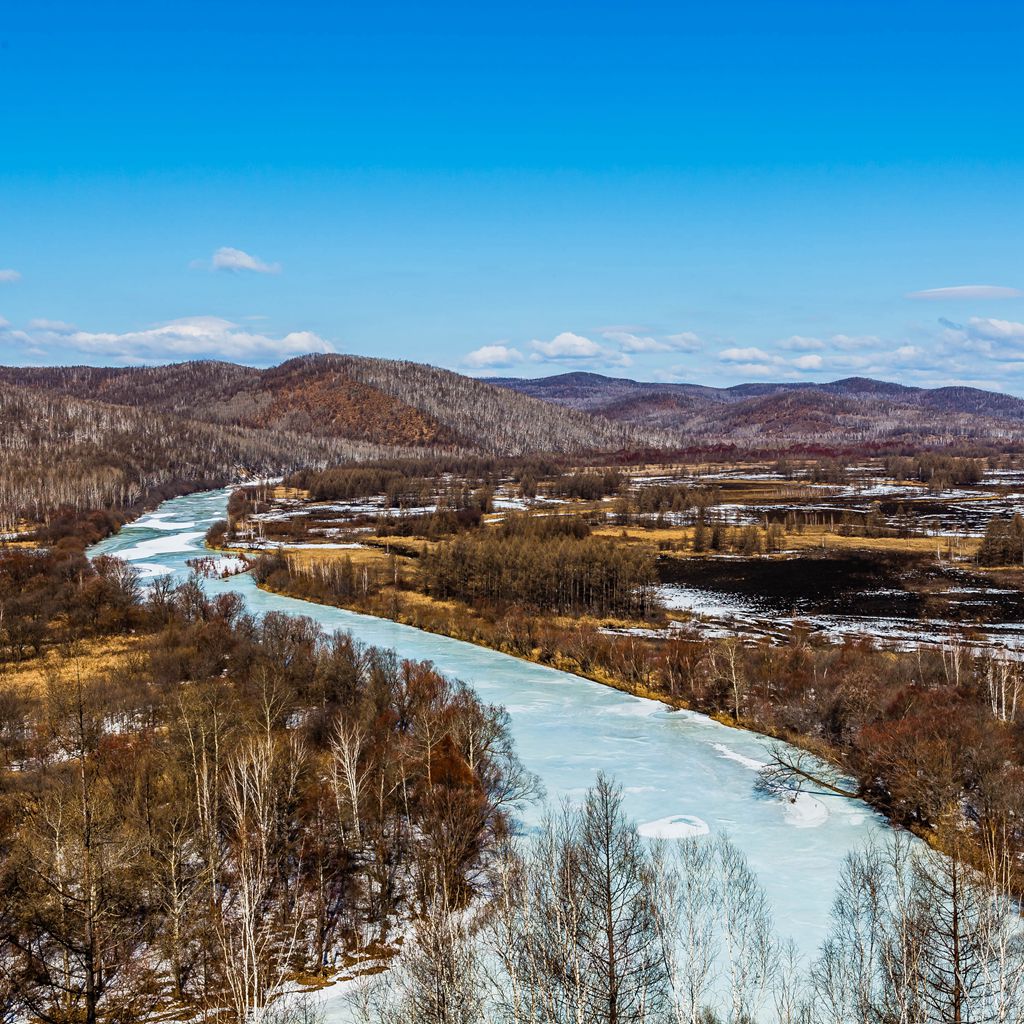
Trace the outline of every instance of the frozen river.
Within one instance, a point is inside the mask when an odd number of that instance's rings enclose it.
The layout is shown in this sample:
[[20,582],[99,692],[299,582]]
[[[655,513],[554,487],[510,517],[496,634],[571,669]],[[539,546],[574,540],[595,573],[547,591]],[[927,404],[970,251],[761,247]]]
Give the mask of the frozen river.
[[[394,649],[404,658],[432,661],[439,670],[469,682],[484,700],[504,705],[509,711],[517,750],[528,768],[540,776],[550,800],[578,799],[602,769],[623,785],[627,808],[646,835],[676,835],[727,832],[745,853],[764,886],[774,908],[779,932],[793,939],[803,954],[811,955],[825,934],[834,886],[842,859],[886,823],[864,805],[825,793],[804,794],[794,803],[755,792],[756,768],[765,757],[765,741],[758,735],[735,730],[693,713],[674,711],[655,701],[632,697],[584,679],[461,642],[384,620],[262,592],[247,575],[203,581],[208,592],[238,591],[255,614],[273,610],[310,616],[328,630],[345,629],[365,643]],[[189,571],[186,561],[203,555],[203,535],[209,523],[224,517],[228,490],[174,498],[93,548],[91,554],[109,553],[131,561],[147,579],[170,573],[183,578]]]

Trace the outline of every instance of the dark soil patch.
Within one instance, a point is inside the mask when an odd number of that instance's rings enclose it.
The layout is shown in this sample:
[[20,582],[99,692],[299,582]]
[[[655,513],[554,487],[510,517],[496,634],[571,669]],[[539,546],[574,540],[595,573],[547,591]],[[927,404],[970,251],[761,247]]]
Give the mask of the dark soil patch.
[[990,593],[994,581],[985,575],[940,565],[921,555],[862,552],[844,552],[797,558],[725,558],[717,557],[681,559],[665,556],[658,560],[659,582],[738,596],[760,608],[784,614],[909,618],[914,619],[938,618],[967,623],[1024,622],[1024,592]]

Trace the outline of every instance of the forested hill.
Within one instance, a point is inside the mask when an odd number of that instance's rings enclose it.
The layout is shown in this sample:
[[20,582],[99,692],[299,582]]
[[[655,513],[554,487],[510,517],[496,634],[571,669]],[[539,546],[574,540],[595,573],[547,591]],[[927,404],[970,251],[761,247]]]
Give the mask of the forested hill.
[[1024,401],[1013,396],[966,387],[920,388],[864,378],[849,378],[828,383],[757,383],[717,389],[700,385],[645,382],[581,372],[536,379],[492,378],[489,383],[575,410],[587,412],[641,429],[665,431],[686,447],[722,444],[762,447],[819,444],[838,446],[931,446],[968,441],[998,445],[1024,442]]
[[264,370],[222,362],[193,362],[153,367],[113,368],[79,367],[24,368],[0,367],[0,533],[12,532],[22,520],[39,523],[63,509],[79,517],[87,511],[127,509],[186,487],[221,484],[248,475],[275,475],[352,460],[464,451],[491,454],[519,454],[536,451],[570,454],[651,444],[657,434],[556,405],[429,366],[345,356],[307,356]]
[[194,362],[152,367],[110,368],[80,367],[24,368],[0,367],[0,382],[76,397],[173,414],[206,422],[368,442],[381,445],[457,447],[494,454],[519,454],[532,451],[571,453],[668,442],[656,432],[593,416],[424,364],[339,355],[310,355],[264,370],[222,362]]
[[277,430],[263,430],[191,420],[179,415],[85,400],[30,388],[0,384],[0,534],[15,530],[22,520],[38,524],[62,509],[76,517],[95,510],[124,510],[187,488],[228,483],[246,475],[269,475],[310,465],[324,465],[352,458],[370,458],[393,453],[396,449],[330,438],[324,439]]

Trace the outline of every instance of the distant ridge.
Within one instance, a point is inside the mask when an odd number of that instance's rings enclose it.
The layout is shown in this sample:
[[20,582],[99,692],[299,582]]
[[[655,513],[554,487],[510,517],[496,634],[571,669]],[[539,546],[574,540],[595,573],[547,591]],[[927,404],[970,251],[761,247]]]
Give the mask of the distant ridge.
[[[75,419],[99,416],[74,402],[139,410],[165,419],[181,437],[207,436],[194,425],[243,431],[249,451],[260,450],[263,468],[275,462],[272,452],[316,452],[319,460],[333,451],[417,452],[460,451],[499,455],[554,453],[571,455],[658,450],[729,450],[736,452],[899,450],[953,446],[1024,447],[1024,400],[969,387],[921,388],[856,376],[825,383],[795,382],[746,383],[724,389],[689,383],[657,383],[577,371],[539,379],[499,378],[479,379],[420,363],[334,354],[300,356],[264,370],[222,361],[197,361],[147,367],[0,367],[0,386],[68,403],[63,417],[71,430]],[[284,437],[304,439],[298,447]]]
[[488,378],[491,384],[636,427],[672,433],[683,445],[742,444],[810,445],[818,442],[836,445],[936,445],[972,441],[996,444],[1024,441],[1024,399],[968,387],[921,388],[863,377],[850,377],[826,383],[798,382],[751,383],[722,388],[686,383],[645,382],[584,372],[575,372],[540,378]]

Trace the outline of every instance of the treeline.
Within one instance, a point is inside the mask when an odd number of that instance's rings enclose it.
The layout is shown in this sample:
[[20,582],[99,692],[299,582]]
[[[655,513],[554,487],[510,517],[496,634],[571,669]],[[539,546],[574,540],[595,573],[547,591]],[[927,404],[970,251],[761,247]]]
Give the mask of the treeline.
[[985,461],[974,458],[959,457],[930,453],[926,453],[915,457],[907,457],[899,456],[886,459],[885,466],[887,475],[898,481],[907,480],[918,481],[938,490],[947,489],[952,486],[972,485],[981,482],[984,473]]
[[633,495],[629,497],[628,509],[642,515],[658,514],[670,512],[683,513],[694,510],[701,510],[720,503],[722,499],[720,488],[700,485],[689,485],[670,483],[643,483],[637,487]]
[[1024,564],[1024,518],[1019,513],[1011,517],[993,517],[988,523],[977,556],[979,563],[983,565],[1000,566]]
[[[974,455],[953,455],[930,451],[908,455],[888,455],[883,463],[886,476],[898,481],[915,481],[926,485],[932,490],[943,490],[955,486],[970,486],[980,482],[989,463],[996,461],[995,455],[985,458]],[[837,457],[816,460],[806,471],[808,478],[814,483],[845,484],[850,481],[850,459]],[[783,459],[776,464],[776,470],[785,477],[792,478],[795,473],[789,460]]]
[[841,871],[828,934],[808,963],[780,935],[765,893],[740,851],[725,837],[699,837],[650,847],[622,809],[621,790],[602,775],[578,807],[547,818],[530,841],[506,848],[496,870],[496,883],[485,908],[471,917],[449,908],[443,888],[435,892],[432,913],[420,920],[391,972],[370,985],[358,1005],[365,1024],[708,1024],[843,1024],[869,1021],[926,1024],[999,1020],[1008,1024],[1024,1022],[1024,953],[1018,907],[1007,885],[1003,864],[989,860],[978,870],[964,863],[953,843],[945,856],[899,834],[846,858]]
[[660,610],[654,590],[656,579],[652,557],[644,551],[604,539],[575,535],[582,524],[543,526],[545,518],[523,517],[523,527],[472,535],[460,535],[423,553],[418,573],[423,591],[441,600],[456,599],[470,604],[519,605],[536,612],[644,618]]
[[619,493],[628,481],[628,477],[616,469],[609,469],[602,472],[588,471],[580,471],[558,477],[550,486],[549,493],[562,498],[595,501]]
[[[397,924],[425,911],[435,885],[442,885],[457,907],[473,900],[491,851],[507,832],[507,813],[533,786],[512,752],[505,714],[425,665],[399,661],[391,652],[361,647],[344,634],[326,636],[310,621],[271,613],[256,621],[231,592],[209,600],[194,578],[176,588],[161,579],[142,595],[133,569],[111,559],[90,570],[74,563],[94,601],[81,602],[67,628],[76,635],[136,631],[132,655],[105,672],[91,671],[71,642],[38,690],[0,685],[0,1019],[27,1018],[53,1023],[145,1020],[175,1004],[194,1014],[246,1022],[262,1012],[287,976],[321,973],[353,952],[387,942]],[[31,565],[7,568],[41,594],[61,572],[43,561],[41,585],[32,584]]]
[[349,500],[386,493],[388,481],[396,478],[401,481],[436,481],[445,477],[453,477],[481,484],[494,484],[503,479],[510,478],[518,482],[528,475],[535,480],[555,475],[562,471],[563,462],[553,457],[531,456],[522,458],[464,455],[426,455],[414,458],[396,458],[361,461],[357,466],[331,466],[325,469],[305,468],[288,475],[284,482],[286,486],[308,490],[318,500]]

